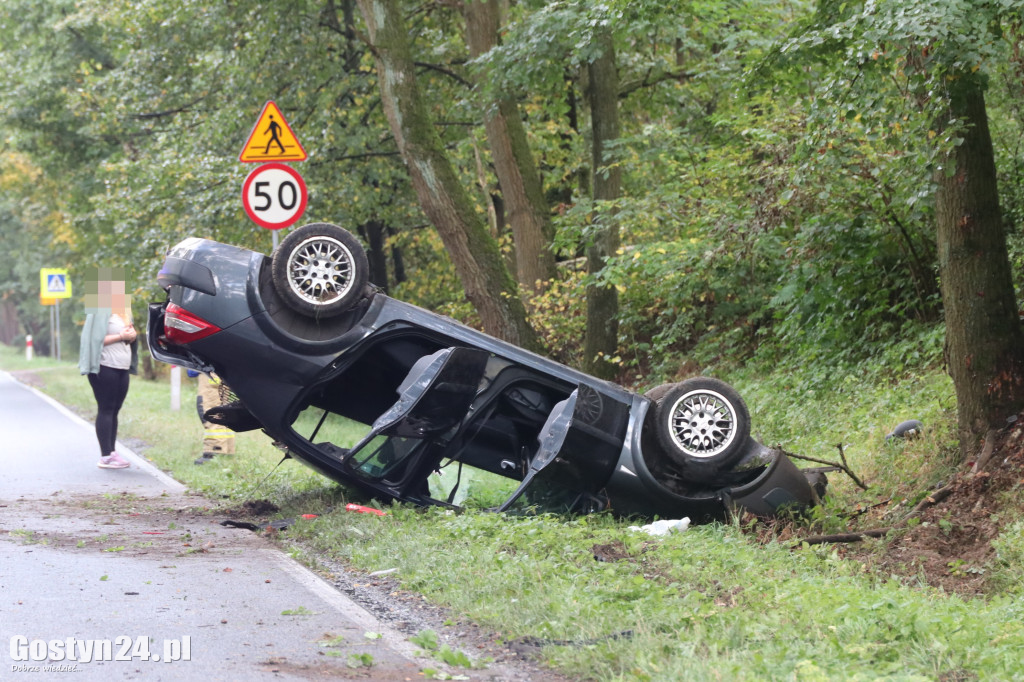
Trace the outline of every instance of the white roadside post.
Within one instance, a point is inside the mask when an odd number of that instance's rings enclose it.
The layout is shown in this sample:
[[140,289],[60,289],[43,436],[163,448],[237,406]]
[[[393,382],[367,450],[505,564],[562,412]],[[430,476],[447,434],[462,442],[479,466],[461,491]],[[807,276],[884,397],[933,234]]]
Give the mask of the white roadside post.
[[179,411],[181,404],[181,368],[177,366],[172,366],[170,373],[171,405],[170,406],[172,411]]
[[33,346],[33,339],[32,335],[26,335],[26,346],[25,350],[26,360],[31,361],[33,358],[34,351]]

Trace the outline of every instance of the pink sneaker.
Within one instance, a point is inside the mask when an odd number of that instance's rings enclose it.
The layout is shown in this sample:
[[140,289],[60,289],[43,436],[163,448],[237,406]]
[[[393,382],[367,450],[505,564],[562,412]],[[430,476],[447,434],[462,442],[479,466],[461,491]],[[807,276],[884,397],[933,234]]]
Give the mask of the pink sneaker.
[[129,468],[130,464],[117,453],[113,452],[108,456],[101,457],[100,461],[98,462],[97,466],[101,468],[112,469],[118,469]]

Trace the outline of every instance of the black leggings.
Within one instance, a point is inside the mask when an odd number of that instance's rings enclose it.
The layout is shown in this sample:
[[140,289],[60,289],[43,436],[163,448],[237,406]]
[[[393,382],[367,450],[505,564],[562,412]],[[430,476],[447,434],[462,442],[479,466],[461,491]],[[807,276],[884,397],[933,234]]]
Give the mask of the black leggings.
[[115,451],[115,446],[118,424],[118,413],[122,406],[127,394],[129,386],[129,371],[125,369],[116,369],[101,365],[98,374],[88,374],[88,378],[97,403],[98,409],[95,425],[96,432],[102,456],[108,456]]

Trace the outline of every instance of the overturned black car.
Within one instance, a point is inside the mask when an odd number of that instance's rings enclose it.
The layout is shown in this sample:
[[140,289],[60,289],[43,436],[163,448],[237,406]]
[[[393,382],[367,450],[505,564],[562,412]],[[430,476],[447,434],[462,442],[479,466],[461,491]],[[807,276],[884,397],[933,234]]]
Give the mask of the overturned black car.
[[[815,470],[798,470],[789,458],[751,438],[748,410],[737,392],[719,380],[701,377],[655,388],[644,396],[587,375],[376,291],[367,284],[367,258],[357,239],[340,227],[318,222],[292,230],[272,256],[204,239],[188,238],[171,249],[157,278],[168,299],[149,305],[148,338],[152,355],[161,361],[204,372],[216,372],[231,388],[239,400],[206,413],[209,420],[239,431],[261,428],[290,455],[329,477],[377,498],[426,505],[451,505],[458,483],[445,495],[431,492],[431,475],[443,468],[462,480],[463,466],[490,473],[508,482],[507,496],[492,508],[503,511],[519,505],[557,503],[560,508],[584,512],[611,508],[616,514],[701,519],[720,518],[737,507],[762,515],[812,503],[824,492],[824,475]],[[331,423],[340,420],[363,424],[367,434],[355,443],[337,443]]]

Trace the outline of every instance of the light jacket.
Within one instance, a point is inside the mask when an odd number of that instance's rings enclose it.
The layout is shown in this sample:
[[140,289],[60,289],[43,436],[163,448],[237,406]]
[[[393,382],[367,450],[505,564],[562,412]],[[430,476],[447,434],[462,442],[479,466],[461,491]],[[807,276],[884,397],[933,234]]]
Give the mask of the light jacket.
[[[111,313],[110,309],[98,309],[97,313],[91,313],[87,315],[82,331],[79,362],[78,366],[81,374],[98,374],[100,370],[100,356],[103,346],[103,341],[107,333],[107,323]],[[129,369],[130,374],[137,374],[138,360],[138,338],[130,343],[131,353],[131,361]]]

